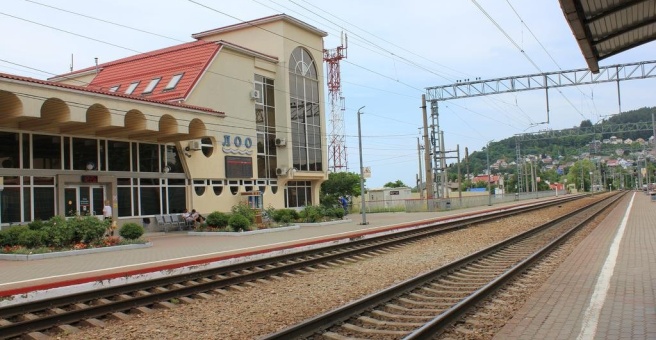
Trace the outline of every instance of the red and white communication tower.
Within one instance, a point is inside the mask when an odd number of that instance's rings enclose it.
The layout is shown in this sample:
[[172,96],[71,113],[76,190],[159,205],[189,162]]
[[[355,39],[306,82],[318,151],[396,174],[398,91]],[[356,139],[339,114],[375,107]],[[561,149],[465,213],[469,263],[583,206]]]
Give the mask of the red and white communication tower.
[[346,35],[342,34],[341,44],[338,48],[323,51],[325,61],[327,66],[329,98],[331,107],[331,114],[330,118],[331,130],[329,137],[329,144],[328,155],[329,169],[333,172],[347,171],[347,160],[345,140],[344,105],[344,99],[342,95],[341,88],[340,60],[347,57],[347,46],[348,44]]

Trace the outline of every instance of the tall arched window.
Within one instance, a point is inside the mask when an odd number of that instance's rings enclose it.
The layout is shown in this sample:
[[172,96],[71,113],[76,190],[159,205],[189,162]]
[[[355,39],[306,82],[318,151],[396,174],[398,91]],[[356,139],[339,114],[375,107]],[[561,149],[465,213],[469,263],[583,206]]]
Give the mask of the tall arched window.
[[291,54],[289,66],[291,127],[292,131],[293,167],[302,171],[322,171],[322,148],[321,125],[319,98],[319,86],[317,70],[315,62],[308,51],[298,46]]

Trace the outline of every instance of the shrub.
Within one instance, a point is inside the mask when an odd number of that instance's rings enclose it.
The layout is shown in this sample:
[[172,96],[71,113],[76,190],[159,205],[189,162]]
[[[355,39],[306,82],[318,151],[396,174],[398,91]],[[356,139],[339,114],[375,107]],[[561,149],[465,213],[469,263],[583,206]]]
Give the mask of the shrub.
[[111,222],[110,220],[104,220],[102,221],[93,216],[86,216],[82,217],[78,217],[68,220],[68,224],[74,229],[74,243],[84,243],[89,244],[101,239],[104,235]]
[[43,221],[39,219],[37,219],[29,223],[28,224],[28,228],[31,230],[39,230],[43,229],[46,225],[47,224]]
[[322,221],[324,216],[321,207],[315,206],[306,206],[299,214],[301,219],[305,222],[313,223]]
[[74,244],[75,236],[75,230],[73,224],[68,222],[64,217],[60,216],[55,216],[48,220],[44,222],[43,230],[45,230],[48,236],[48,245],[54,247],[61,248],[69,246]]
[[336,207],[334,208],[327,208],[326,211],[326,216],[333,217],[338,219],[342,219],[343,218],[345,214],[345,210],[341,207]]
[[144,233],[145,232],[143,227],[139,224],[131,222],[127,223],[126,223],[120,228],[119,233],[120,236],[126,239],[132,240],[140,238]]
[[25,229],[18,237],[18,244],[19,244],[27,248],[37,248],[45,246],[48,238],[48,233],[44,230],[37,230]]
[[231,208],[231,211],[233,215],[240,215],[245,217],[250,221],[249,225],[255,223],[255,218],[256,214],[255,210],[251,208],[248,204],[244,203],[239,203]]
[[206,222],[207,225],[211,227],[222,228],[228,226],[230,217],[228,214],[216,211],[211,213],[207,216]]
[[245,231],[249,231],[251,223],[248,218],[242,215],[238,214],[234,214],[230,217],[229,221],[229,225],[233,228],[234,231],[238,231],[240,230]]
[[289,223],[298,219],[299,215],[297,211],[293,209],[277,209],[279,210],[274,210],[271,214],[271,218],[276,222],[285,223]]
[[4,230],[0,231],[0,246],[10,246],[19,245],[21,234],[29,230],[28,226],[24,226],[14,226]]

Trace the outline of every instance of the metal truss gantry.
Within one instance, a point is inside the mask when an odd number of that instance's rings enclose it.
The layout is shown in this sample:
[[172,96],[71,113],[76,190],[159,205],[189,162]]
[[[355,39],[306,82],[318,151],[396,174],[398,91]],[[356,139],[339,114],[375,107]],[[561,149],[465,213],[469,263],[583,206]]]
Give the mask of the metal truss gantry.
[[[500,78],[485,80],[465,81],[452,84],[426,88],[426,100],[430,102],[432,107],[437,107],[437,102],[449,100],[523,91],[543,89],[547,91],[547,112],[548,110],[548,89],[553,88],[612,82],[616,82],[618,86],[618,100],[619,98],[619,81],[656,78],[656,61],[644,61],[635,63],[619,64],[599,68],[599,73],[594,73],[588,69],[580,69]],[[633,123],[629,124],[602,124],[588,128],[576,128],[560,130],[552,130],[516,135],[516,153],[519,179],[521,176],[521,167],[522,159],[520,149],[520,142],[524,140],[532,140],[573,136],[584,134],[611,133],[648,130],[653,129],[654,123]],[[547,124],[550,117],[547,116]]]
[[594,74],[588,69],[580,69],[510,77],[493,79],[460,82],[453,84],[426,88],[426,101],[443,101],[455,99],[481,96],[504,93],[572,86],[629,80],[652,78],[656,77],[656,61],[645,61],[636,63],[623,64],[601,67],[599,73]]

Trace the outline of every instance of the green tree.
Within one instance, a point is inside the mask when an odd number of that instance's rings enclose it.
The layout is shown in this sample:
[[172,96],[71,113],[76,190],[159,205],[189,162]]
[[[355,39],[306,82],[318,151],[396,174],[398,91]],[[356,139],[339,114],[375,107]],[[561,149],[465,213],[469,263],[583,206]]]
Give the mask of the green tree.
[[585,120],[581,121],[580,126],[580,128],[584,128],[591,127],[593,126],[592,122],[588,119],[589,120]]
[[595,165],[589,160],[586,159],[575,162],[573,166],[569,168],[567,176],[567,184],[576,184],[576,188],[580,190],[582,182],[583,184],[584,191],[590,190],[590,177],[589,173],[595,169]]
[[337,205],[339,197],[343,196],[347,197],[351,196],[360,197],[360,175],[352,172],[337,172],[335,173],[330,173],[328,180],[324,181],[321,186],[321,204],[327,206],[332,206]]
[[389,182],[385,184],[384,183],[384,187],[395,188],[403,187],[407,187],[408,186],[401,181],[402,180],[398,180],[394,182]]

